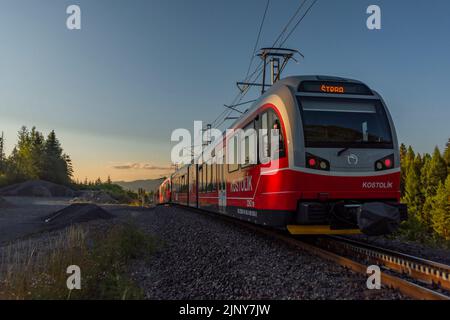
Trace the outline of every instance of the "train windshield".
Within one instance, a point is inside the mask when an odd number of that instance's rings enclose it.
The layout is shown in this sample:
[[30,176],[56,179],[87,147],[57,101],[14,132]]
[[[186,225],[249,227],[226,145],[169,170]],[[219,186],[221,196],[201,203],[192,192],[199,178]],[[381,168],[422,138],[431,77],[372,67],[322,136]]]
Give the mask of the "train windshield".
[[306,147],[323,147],[338,148],[342,147],[361,148],[393,148],[391,131],[387,116],[384,109],[379,101],[373,100],[349,99],[313,98],[304,98],[299,98],[301,104]]

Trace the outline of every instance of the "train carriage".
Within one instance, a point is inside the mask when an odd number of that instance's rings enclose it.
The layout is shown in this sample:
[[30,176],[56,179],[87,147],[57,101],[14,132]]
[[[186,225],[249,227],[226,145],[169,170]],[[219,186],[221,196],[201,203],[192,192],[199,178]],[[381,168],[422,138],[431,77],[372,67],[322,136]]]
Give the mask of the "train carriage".
[[157,194],[158,194],[158,204],[167,204],[171,203],[171,191],[172,187],[171,178],[169,177],[163,181],[159,187]]
[[[258,135],[256,162],[250,161],[250,148],[246,143],[241,155],[236,148],[234,156],[245,160],[239,164],[217,161],[219,156],[226,157],[229,151],[227,147],[237,137],[229,135],[206,148],[204,153],[212,156],[200,164],[189,164],[172,175],[172,202],[228,215],[255,223],[278,228],[287,228],[292,234],[338,234],[363,232],[367,234],[384,234],[392,232],[406,216],[406,207],[400,203],[400,170],[399,147],[393,122],[385,103],[380,95],[361,82],[355,80],[325,76],[299,76],[286,78],[277,82],[262,96],[229,128],[256,131],[267,130],[267,136]],[[260,157],[272,156],[270,144],[261,143],[261,139],[271,140],[271,129],[278,129],[276,158],[272,158],[270,163],[263,164]],[[222,150],[220,156],[210,150]]]

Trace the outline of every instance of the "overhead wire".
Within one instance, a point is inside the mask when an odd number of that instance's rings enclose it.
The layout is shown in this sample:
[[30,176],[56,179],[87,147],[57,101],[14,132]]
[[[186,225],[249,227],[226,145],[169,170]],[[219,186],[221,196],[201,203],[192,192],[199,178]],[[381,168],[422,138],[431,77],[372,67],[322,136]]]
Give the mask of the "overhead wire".
[[[278,35],[271,47],[282,47],[295,31],[307,15],[311,10],[318,0],[314,0],[299,18],[299,14],[307,2],[307,0],[303,0],[297,8],[294,13]],[[254,71],[250,74],[250,70],[256,55],[256,50],[261,37],[263,27],[267,14],[270,2],[269,0],[267,2],[259,29],[251,60],[243,83],[247,82],[251,83],[260,77],[263,72],[264,66],[264,62],[262,61],[257,65]],[[234,110],[226,108],[213,122],[213,126],[220,127],[228,118]],[[249,91],[250,86],[246,86],[243,90],[238,93],[230,106],[233,106],[240,103]],[[289,31],[289,26],[294,22],[297,17],[298,19],[294,26]]]

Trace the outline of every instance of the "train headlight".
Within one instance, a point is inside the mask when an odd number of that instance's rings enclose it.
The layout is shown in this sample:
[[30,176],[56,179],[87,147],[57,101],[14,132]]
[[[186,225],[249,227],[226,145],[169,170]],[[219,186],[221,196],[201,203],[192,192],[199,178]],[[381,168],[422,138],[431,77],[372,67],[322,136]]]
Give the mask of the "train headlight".
[[378,171],[388,170],[393,168],[394,166],[394,155],[392,154],[375,162],[375,170]]
[[330,169],[330,165],[329,161],[326,160],[317,156],[307,153],[306,156],[306,167],[312,169],[318,170],[329,171]]
[[385,167],[387,168],[391,168],[392,164],[392,163],[391,159],[388,158],[384,160]]

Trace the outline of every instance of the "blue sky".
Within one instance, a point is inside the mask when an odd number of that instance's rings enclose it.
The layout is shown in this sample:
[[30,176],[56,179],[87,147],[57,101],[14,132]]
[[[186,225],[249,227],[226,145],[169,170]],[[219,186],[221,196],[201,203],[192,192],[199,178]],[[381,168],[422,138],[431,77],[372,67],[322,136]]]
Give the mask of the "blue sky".
[[[112,178],[130,180],[161,175],[170,162],[170,134],[174,128],[192,128],[194,120],[212,121],[223,109],[222,104],[231,102],[236,93],[235,83],[245,75],[266,1],[260,0],[133,0],[86,0],[82,1],[44,0],[40,1],[0,0],[0,130],[5,132],[9,151],[15,142],[16,132],[21,125],[36,126],[46,133],[52,129],[56,130],[66,150],[73,158],[77,178],[93,178],[110,174]],[[284,76],[298,74],[327,74],[355,78],[366,83],[383,95],[393,116],[400,141],[411,144],[420,152],[431,152],[436,144],[442,148],[450,135],[450,107],[447,97],[450,85],[449,1],[422,2],[410,1],[320,0],[285,45],[300,49],[306,58],[288,67]],[[300,2],[292,0],[272,0],[259,46],[270,46]],[[66,27],[66,7],[71,4],[80,5],[82,12],[82,31],[69,31]],[[382,12],[382,31],[369,31],[366,27],[366,8],[371,4],[380,5]],[[146,169],[117,170],[113,166],[133,163],[148,164]]]

